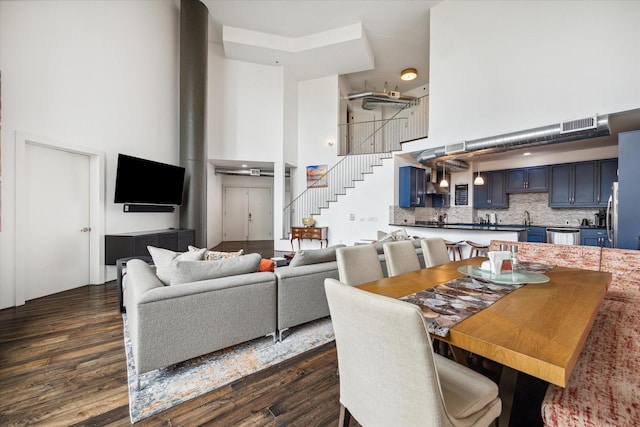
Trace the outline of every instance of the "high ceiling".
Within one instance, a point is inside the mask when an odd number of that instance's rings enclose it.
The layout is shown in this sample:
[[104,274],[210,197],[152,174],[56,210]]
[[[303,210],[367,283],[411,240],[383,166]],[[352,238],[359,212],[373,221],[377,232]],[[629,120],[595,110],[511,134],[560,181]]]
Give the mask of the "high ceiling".
[[[398,90],[402,92],[428,84],[429,70],[429,10],[439,1],[433,0],[349,0],[345,1],[325,0],[201,0],[210,11],[209,39],[213,43],[223,45],[226,58],[288,67],[301,80],[335,74],[344,75],[353,91],[371,90],[382,92],[386,82],[389,90]],[[409,83],[400,79],[400,71],[407,68],[417,68],[419,77]],[[357,24],[361,24],[364,34],[356,38],[350,37]],[[223,26],[227,27],[223,38]]]

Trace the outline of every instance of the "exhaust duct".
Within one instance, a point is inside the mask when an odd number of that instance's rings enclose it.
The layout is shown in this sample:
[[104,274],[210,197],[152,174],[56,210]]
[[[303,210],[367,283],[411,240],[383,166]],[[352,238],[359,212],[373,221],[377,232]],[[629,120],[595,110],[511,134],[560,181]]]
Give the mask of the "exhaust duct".
[[416,158],[418,162],[429,166],[431,160],[447,156],[452,152],[459,153],[479,152],[483,154],[501,152],[529,147],[539,146],[610,135],[609,115],[595,116],[557,124],[485,138],[464,142],[464,151],[458,151],[452,148],[459,148],[460,143],[452,144],[454,147],[445,146],[428,149],[421,152]]
[[[254,169],[233,169],[215,168],[215,175],[228,175],[251,176],[274,177],[274,171],[270,170]],[[285,171],[285,177],[290,177],[289,171]]]
[[402,109],[408,106],[416,105],[420,102],[417,98],[405,95],[400,95],[399,92],[384,93],[380,93],[369,91],[360,92],[349,94],[347,97],[348,100],[362,99],[362,108],[366,110],[372,110],[378,107],[395,108]]

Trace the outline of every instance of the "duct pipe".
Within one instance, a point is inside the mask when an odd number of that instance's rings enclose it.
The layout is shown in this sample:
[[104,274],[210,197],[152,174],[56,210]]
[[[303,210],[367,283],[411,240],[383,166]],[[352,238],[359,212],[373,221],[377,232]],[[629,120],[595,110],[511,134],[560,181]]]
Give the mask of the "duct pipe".
[[[255,176],[274,177],[274,171],[268,170],[260,170],[259,175],[251,174],[251,170],[245,169],[223,169],[215,168],[215,175],[227,175],[250,176]],[[285,172],[285,177],[290,177],[289,171]]]
[[182,0],[180,4],[180,163],[185,169],[185,196],[180,211],[180,227],[195,229],[195,246],[207,248],[207,171],[205,129],[207,80],[208,24],[208,9],[198,0]]
[[[603,115],[594,120],[593,127],[574,131],[563,131],[564,127],[575,122],[581,122],[589,119],[584,119],[515,132],[465,142],[465,150],[454,154],[457,155],[472,152],[479,152],[484,154],[545,145],[610,135],[609,115]],[[447,157],[447,145],[422,151],[416,158],[419,163],[428,164],[430,160]]]

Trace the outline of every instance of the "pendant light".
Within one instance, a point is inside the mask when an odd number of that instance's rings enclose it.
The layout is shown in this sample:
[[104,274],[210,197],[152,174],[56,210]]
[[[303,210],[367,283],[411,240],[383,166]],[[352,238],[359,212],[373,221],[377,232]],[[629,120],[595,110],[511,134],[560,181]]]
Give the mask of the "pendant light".
[[443,167],[443,177],[439,185],[440,187],[445,188],[449,187],[449,184],[447,180],[446,179],[445,170],[445,166],[444,162],[442,163]]
[[484,180],[482,176],[480,175],[479,170],[479,163],[477,166],[477,175],[474,180],[473,183],[474,185],[479,186],[484,185]]

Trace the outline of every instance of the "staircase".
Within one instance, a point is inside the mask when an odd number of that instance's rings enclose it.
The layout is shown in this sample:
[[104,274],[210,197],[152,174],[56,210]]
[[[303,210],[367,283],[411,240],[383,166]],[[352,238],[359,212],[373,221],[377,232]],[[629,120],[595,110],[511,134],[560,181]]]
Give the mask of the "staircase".
[[323,209],[329,208],[329,203],[338,201],[338,196],[346,194],[347,188],[354,188],[356,182],[363,181],[365,175],[373,173],[374,167],[382,165],[384,160],[393,157],[393,152],[402,150],[402,143],[427,136],[428,120],[428,112],[427,95],[415,100],[397,112],[389,119],[343,124],[339,124],[340,147],[348,147],[347,154],[284,208],[282,238],[287,239],[291,226],[302,226],[302,218],[320,215]]

